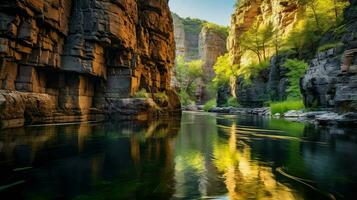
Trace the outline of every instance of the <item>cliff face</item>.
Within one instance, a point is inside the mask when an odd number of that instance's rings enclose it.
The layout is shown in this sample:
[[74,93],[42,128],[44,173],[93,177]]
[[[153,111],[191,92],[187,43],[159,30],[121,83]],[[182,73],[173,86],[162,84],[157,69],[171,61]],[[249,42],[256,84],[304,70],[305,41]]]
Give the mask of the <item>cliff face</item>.
[[357,7],[357,1],[351,0],[351,4],[349,8],[346,8],[344,26],[346,27],[346,31],[340,36],[336,36],[332,34],[327,34],[324,39],[328,40],[333,37],[338,37],[338,40],[344,44],[338,47],[329,49],[323,52],[319,52],[311,62],[308,70],[301,82],[301,87],[305,103],[309,107],[316,107],[335,109],[340,112],[357,112],[357,38],[356,34],[357,28],[357,17],[356,13]]
[[[21,126],[25,123],[48,123],[105,119],[111,112],[120,111],[122,103],[118,103],[121,98],[127,98],[134,94],[138,89],[143,88],[152,93],[161,92],[166,92],[169,97],[175,98],[175,94],[170,90],[170,73],[174,64],[175,50],[171,15],[166,0],[121,0],[117,1],[95,0],[3,0],[0,5],[0,87],[1,117],[2,127],[10,127]],[[175,109],[178,105],[170,101],[172,105],[164,105],[166,109]],[[143,107],[150,107],[148,102]]]
[[[250,1],[243,1],[240,6],[236,8],[231,20],[231,26],[228,41],[228,50],[233,64],[243,65],[252,62],[250,51],[242,51],[240,39],[242,35],[248,31],[259,19],[260,25],[265,26],[269,24],[273,27],[276,35],[280,38],[286,37],[294,28],[299,16],[299,9],[295,1],[275,0],[254,0]],[[289,83],[286,77],[286,70],[282,65],[286,58],[285,54],[274,58],[271,60],[269,68],[258,73],[255,77],[251,78],[251,83],[247,85],[242,77],[237,78],[235,85],[230,87],[235,88],[235,94],[240,104],[247,107],[258,107],[263,106],[264,102],[271,100],[286,100],[286,90]],[[272,48],[267,50],[266,54],[271,55],[275,53],[275,49]]]
[[277,0],[243,0],[240,6],[236,8],[236,9],[232,16],[231,20],[231,24],[230,31],[228,39],[228,50],[230,54],[234,64],[239,64],[245,59],[244,56],[245,52],[241,52],[240,39],[243,33],[249,30],[253,25],[256,20],[261,19],[261,25],[266,25],[270,23],[277,30],[280,37],[284,37],[292,31],[298,17],[298,11],[299,9],[295,1]]
[[173,13],[172,15],[173,17],[175,37],[176,49],[176,56],[183,56],[186,61],[198,60],[198,59],[203,61],[203,72],[204,76],[202,82],[199,86],[197,93],[199,97],[199,103],[203,103],[211,98],[207,90],[206,86],[211,82],[215,75],[213,67],[218,57],[224,55],[227,51],[226,42],[227,44],[227,35],[218,30],[214,27],[206,26],[206,22],[196,19],[190,19],[188,18],[184,19]]
[[221,33],[220,33],[213,29],[208,27],[203,27],[200,34],[199,39],[199,55],[200,59],[204,62],[203,67],[203,71],[205,75],[207,80],[210,81],[214,78],[215,73],[213,67],[216,62],[218,57],[225,54],[227,51],[226,42],[227,36]]
[[172,14],[173,18],[174,30],[175,34],[176,52],[176,56],[183,56],[187,62],[188,61],[195,60],[200,58],[199,55],[199,40],[200,32],[201,32],[204,21],[193,19],[188,18],[184,19],[173,13]]

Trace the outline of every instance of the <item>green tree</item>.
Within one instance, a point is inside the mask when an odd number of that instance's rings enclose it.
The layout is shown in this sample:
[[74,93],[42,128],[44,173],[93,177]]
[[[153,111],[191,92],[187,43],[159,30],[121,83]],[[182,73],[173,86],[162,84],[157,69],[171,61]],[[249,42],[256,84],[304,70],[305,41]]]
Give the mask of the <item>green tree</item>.
[[195,101],[195,93],[200,80],[202,78],[203,74],[202,65],[203,67],[203,62],[200,60],[194,60],[186,63],[183,56],[178,56],[176,62],[176,78],[179,84],[180,91],[179,92],[180,97],[183,104],[189,104]]
[[300,84],[300,80],[301,78],[305,73],[308,67],[308,64],[302,60],[294,59],[287,59],[283,65],[285,67],[290,70],[289,71],[287,74],[288,80],[289,78],[290,84],[288,90],[287,89],[288,94],[288,98],[293,99],[301,99]]
[[243,51],[245,50],[249,50],[256,54],[258,58],[260,64],[265,60],[267,59],[267,50],[271,47],[274,34],[274,28],[272,23],[269,23],[265,25],[260,25],[261,21],[259,20],[255,20],[257,21],[253,23],[252,27],[241,36],[239,41],[241,47]]

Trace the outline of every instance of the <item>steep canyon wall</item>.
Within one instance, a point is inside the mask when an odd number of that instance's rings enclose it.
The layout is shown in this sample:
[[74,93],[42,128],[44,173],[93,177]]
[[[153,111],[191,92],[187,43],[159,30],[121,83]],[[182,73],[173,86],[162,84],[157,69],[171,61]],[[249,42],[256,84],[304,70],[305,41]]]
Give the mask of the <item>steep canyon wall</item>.
[[170,101],[161,104],[163,110],[174,110],[178,108],[176,94],[170,89],[170,78],[171,70],[174,64],[175,50],[172,20],[167,0],[118,0],[114,1],[100,0],[2,0],[0,6],[0,106],[2,128],[22,126],[27,123],[47,123],[98,120],[106,119],[126,109],[132,114],[139,114],[148,110],[156,102],[139,104],[131,110],[120,99],[132,97],[138,89],[144,88],[151,93],[163,92],[169,97]]
[[212,27],[206,25],[207,22],[198,19],[182,18],[177,15],[173,13],[172,15],[173,17],[175,37],[176,47],[176,56],[183,56],[186,61],[199,60],[203,60],[203,78],[199,88],[197,94],[199,101],[198,103],[201,104],[213,97],[210,96],[207,86],[210,84],[215,75],[213,67],[218,57],[224,55],[227,51],[226,43],[227,39],[227,35],[216,29]]
[[[356,111],[357,107],[356,62],[357,54],[356,29],[356,0],[350,0],[350,5],[344,12],[344,18],[341,24],[337,28],[343,29],[344,32],[332,30],[327,32],[322,38],[317,48],[322,47],[327,44],[341,44],[316,53],[314,49],[303,49],[310,55],[300,54],[301,55],[281,52],[276,57],[274,48],[268,50],[268,54],[273,56],[270,61],[269,67],[261,71],[256,75],[250,79],[249,84],[244,81],[242,77],[238,77],[236,82],[233,87],[238,100],[241,105],[247,107],[257,107],[264,106],[264,103],[270,101],[282,101],[287,99],[287,90],[290,84],[287,74],[290,71],[283,66],[285,60],[297,58],[303,60],[309,64],[306,74],[302,78],[300,82],[300,88],[306,106],[343,112]],[[231,27],[228,42],[228,49],[233,64],[243,65],[252,58],[247,51],[242,51],[240,37],[249,30],[258,19],[261,25],[272,24],[277,35],[282,38],[286,38],[297,27],[300,20],[306,18],[304,7],[299,6],[295,1],[273,0],[270,1],[264,0],[243,1],[232,16]],[[217,96],[226,96],[227,89]]]

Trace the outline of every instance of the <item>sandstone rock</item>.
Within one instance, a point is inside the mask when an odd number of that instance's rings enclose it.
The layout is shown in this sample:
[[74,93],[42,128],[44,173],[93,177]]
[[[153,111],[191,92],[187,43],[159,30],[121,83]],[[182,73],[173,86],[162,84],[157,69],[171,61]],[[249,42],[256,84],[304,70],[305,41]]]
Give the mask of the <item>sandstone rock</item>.
[[[164,108],[160,108],[161,112],[180,109],[177,96],[170,88],[170,78],[175,56],[173,31],[171,14],[166,0],[121,0],[117,1],[97,0],[63,0],[59,1],[37,0],[3,0],[0,6],[0,86],[2,97],[2,108],[0,114],[3,127],[21,126],[25,123],[49,123],[94,120],[103,120],[109,115],[108,104],[121,98],[128,98],[143,87],[149,92],[166,92],[169,99]],[[141,111],[145,108],[150,110],[150,106],[139,106]]]

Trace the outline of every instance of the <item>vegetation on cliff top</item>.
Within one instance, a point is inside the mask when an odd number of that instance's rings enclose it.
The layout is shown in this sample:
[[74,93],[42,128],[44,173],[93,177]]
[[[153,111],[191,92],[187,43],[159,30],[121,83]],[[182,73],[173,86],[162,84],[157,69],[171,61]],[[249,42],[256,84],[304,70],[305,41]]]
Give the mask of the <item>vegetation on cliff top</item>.
[[[228,54],[220,57],[214,67],[216,75],[214,82],[216,89],[220,86],[225,85],[234,77],[243,77],[248,84],[261,70],[268,68],[272,57],[284,54],[289,54],[291,59],[286,60],[283,66],[288,69],[287,77],[289,81],[289,86],[287,90],[287,99],[292,100],[301,99],[300,88],[299,83],[308,66],[306,60],[310,59],[318,51],[322,51],[343,45],[339,40],[345,29],[341,23],[343,20],[343,10],[348,4],[348,0],[299,0],[295,2],[299,8],[297,17],[294,22],[292,28],[286,31],[280,29],[274,22],[265,20],[262,16],[256,16],[255,20],[248,29],[241,34],[237,42],[240,53],[239,57],[234,58],[234,65]],[[239,0],[236,4],[237,12],[244,9],[250,2],[246,0]],[[333,33],[333,39],[321,44],[321,40],[327,32]],[[294,103],[288,102],[283,106],[295,105],[291,107],[301,107],[299,103]]]
[[207,22],[206,21],[203,25],[203,27],[214,31],[219,34],[222,38],[227,38],[229,33],[229,27],[225,26],[218,25],[213,23]]

